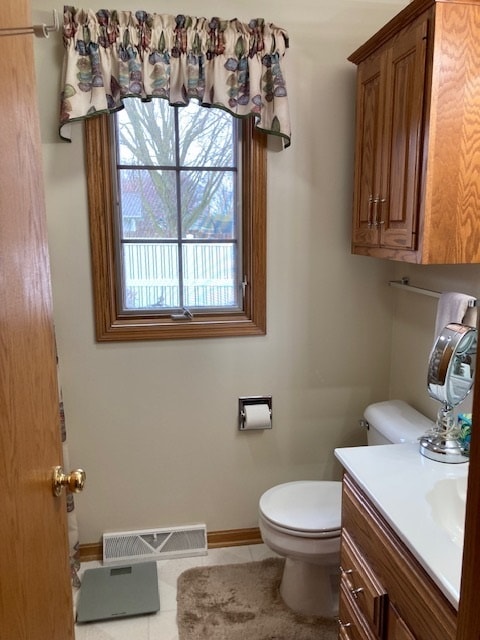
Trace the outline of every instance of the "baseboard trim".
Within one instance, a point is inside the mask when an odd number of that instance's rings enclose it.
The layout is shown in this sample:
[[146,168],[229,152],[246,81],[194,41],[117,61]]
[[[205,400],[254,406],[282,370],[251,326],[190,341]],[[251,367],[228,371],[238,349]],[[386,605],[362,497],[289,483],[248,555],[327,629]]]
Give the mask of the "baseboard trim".
[[227,530],[207,533],[207,538],[208,548],[228,547],[263,543],[259,528],[251,528],[249,529],[243,529]]
[[79,548],[79,556],[80,562],[84,562],[96,560],[102,560],[103,556],[103,546],[101,542],[97,543],[93,543],[81,544]]
[[[207,540],[208,548],[230,547],[263,543],[259,528],[249,528],[243,529],[225,530],[213,532],[207,532]],[[102,542],[97,543],[88,543],[80,545],[79,552],[80,562],[84,562],[96,560],[102,560],[103,556]]]

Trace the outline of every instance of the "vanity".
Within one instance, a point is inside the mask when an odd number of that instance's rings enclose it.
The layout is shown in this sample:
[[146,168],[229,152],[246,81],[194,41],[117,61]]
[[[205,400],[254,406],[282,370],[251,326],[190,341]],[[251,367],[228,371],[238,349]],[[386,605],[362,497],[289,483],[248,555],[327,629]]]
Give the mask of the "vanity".
[[462,562],[463,535],[468,464],[443,464],[421,456],[417,443],[336,449],[335,455],[344,467],[342,509],[341,577],[339,623],[341,640],[454,640],[456,633]]
[[442,405],[431,428],[414,443],[379,445],[370,437],[370,446],[336,449],[334,454],[343,466],[340,578],[339,640],[456,640],[462,571],[469,462],[468,445],[454,411],[472,390],[477,350],[477,330],[467,325],[450,322],[440,331],[429,359],[427,381],[428,394]]

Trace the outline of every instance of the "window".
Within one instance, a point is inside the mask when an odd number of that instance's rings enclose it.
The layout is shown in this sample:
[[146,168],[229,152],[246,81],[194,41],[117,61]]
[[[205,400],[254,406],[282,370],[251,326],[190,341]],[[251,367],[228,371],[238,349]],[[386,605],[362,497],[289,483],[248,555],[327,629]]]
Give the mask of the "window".
[[125,101],[126,108],[115,115],[91,118],[85,122],[87,170],[96,334],[98,341],[191,338],[264,334],[266,329],[266,144],[264,134],[254,131],[251,119],[237,120],[222,110],[201,108],[192,102],[186,107],[171,107],[164,99],[146,103],[131,99]]

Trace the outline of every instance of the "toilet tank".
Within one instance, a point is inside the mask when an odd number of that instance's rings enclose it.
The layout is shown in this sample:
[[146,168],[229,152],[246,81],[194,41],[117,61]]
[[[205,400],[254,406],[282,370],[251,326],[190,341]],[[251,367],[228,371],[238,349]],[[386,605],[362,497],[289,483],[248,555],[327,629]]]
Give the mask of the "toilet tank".
[[429,419],[402,400],[390,400],[372,404],[367,407],[364,413],[364,417],[368,424],[367,439],[368,445],[411,443],[417,442],[419,438],[432,428],[434,423]]

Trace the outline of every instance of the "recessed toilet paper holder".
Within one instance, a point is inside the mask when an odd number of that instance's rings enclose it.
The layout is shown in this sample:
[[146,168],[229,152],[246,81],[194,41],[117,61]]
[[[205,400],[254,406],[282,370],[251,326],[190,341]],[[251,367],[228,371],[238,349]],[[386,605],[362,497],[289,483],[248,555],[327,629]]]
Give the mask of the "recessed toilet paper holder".
[[[272,396],[251,396],[247,397],[239,397],[239,430],[260,429],[272,429]],[[253,405],[265,405],[268,407],[269,417],[269,422],[261,426],[252,427],[247,425],[246,418],[246,407],[250,406]]]

